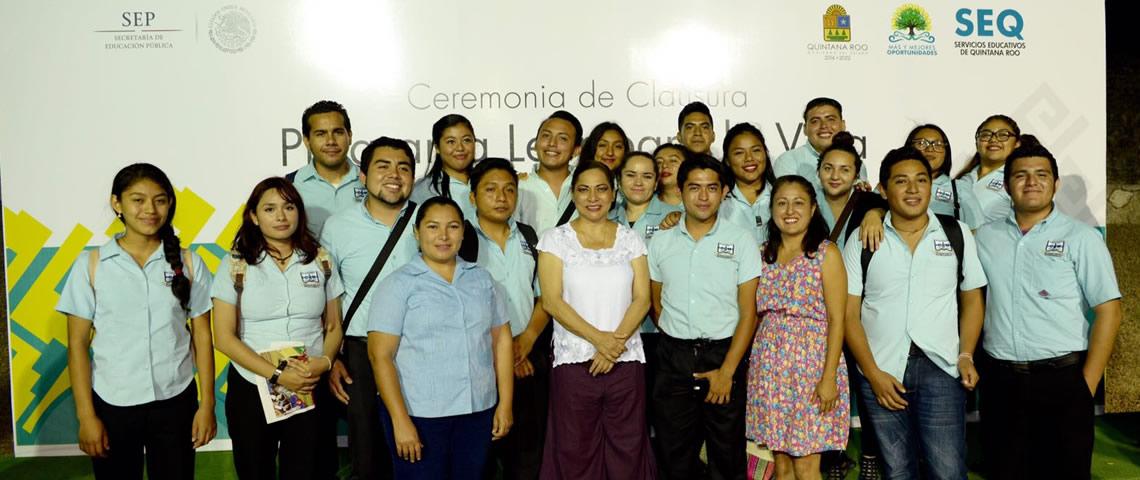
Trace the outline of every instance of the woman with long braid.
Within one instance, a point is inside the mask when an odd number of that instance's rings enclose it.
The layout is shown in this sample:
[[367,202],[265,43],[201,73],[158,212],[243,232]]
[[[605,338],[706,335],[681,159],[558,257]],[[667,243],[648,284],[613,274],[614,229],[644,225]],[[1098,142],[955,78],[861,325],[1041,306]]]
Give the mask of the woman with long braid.
[[[82,253],[71,268],[56,309],[68,317],[68,368],[79,426],[78,439],[81,450],[91,457],[96,479],[143,479],[144,448],[148,478],[189,479],[194,477],[194,450],[208,443],[216,434],[213,351],[210,326],[210,273],[197,255],[182,249],[172,224],[176,209],[176,196],[169,178],[154,165],[141,163],[123,167],[113,179],[110,203],[125,230],[100,247]],[[195,386],[195,370],[204,380],[200,386]]]

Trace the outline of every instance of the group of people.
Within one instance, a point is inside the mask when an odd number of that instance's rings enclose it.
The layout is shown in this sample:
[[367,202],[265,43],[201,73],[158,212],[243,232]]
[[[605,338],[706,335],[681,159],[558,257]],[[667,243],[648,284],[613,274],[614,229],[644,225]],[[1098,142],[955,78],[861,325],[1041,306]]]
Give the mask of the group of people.
[[[231,359],[224,399],[235,468],[240,478],[333,478],[337,473],[336,420],[345,416],[354,478],[744,479],[748,439],[774,452],[777,479],[813,479],[847,472],[847,444],[853,403],[862,417],[860,478],[966,479],[966,393],[980,386],[984,460],[991,478],[1089,478],[1093,436],[1093,400],[1121,320],[1120,294],[1107,249],[1098,231],[1060,212],[1052,201],[1061,180],[1054,155],[1007,116],[993,115],[977,127],[974,158],[952,177],[950,140],[936,124],[918,125],[882,160],[874,189],[837,100],[816,97],[803,110],[808,142],[772,160],[763,133],[750,123],[736,124],[723,135],[721,160],[710,154],[717,137],[711,111],[698,101],[680,111],[676,142],[637,152],[618,123],[603,122],[587,133],[574,115],[558,110],[537,125],[535,171],[521,173],[505,158],[476,159],[474,126],[463,115],[445,115],[432,126],[433,159],[425,177],[414,181],[415,157],[407,142],[383,136],[368,143],[356,165],[347,158],[353,130],[343,106],[320,100],[301,115],[303,139],[314,160],[296,172],[258,182],[247,201],[233,247],[212,276],[198,255],[182,249],[172,226],[177,201],[169,178],[153,164],[132,164],[115,175],[109,202],[125,228],[111,240],[76,259],[56,306],[68,319],[69,366],[82,450],[92,457],[97,478],[142,478],[144,459],[149,478],[193,478],[193,452],[216,434],[213,348]],[[255,383],[259,381],[315,396],[316,409],[274,423],[264,419]],[[258,352],[284,341],[303,343],[306,355],[273,365]]]

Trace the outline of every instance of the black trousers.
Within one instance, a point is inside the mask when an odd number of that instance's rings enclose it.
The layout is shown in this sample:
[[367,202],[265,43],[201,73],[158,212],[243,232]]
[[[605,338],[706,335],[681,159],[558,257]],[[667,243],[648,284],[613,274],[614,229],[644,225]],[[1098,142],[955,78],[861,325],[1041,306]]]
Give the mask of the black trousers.
[[1085,355],[1081,352],[1029,365],[1016,365],[992,358],[980,374],[984,387],[980,401],[983,434],[982,443],[988,470],[987,478],[1000,480],[1030,478],[1090,479],[1094,431],[1093,400],[1082,373]]
[[549,403],[551,364],[552,364],[550,338],[551,329],[550,325],[537,340],[528,358],[534,367],[535,374],[526,378],[515,378],[514,383],[513,412],[513,423],[508,436],[491,444],[491,457],[484,472],[484,480],[495,480],[497,466],[502,465],[502,480],[533,480],[538,479],[543,458]]
[[[318,414],[320,407],[271,424],[266,422],[256,385],[246,380],[231,366],[229,373],[225,407],[232,447],[235,470],[240,479],[312,479],[317,477],[317,459],[322,437],[318,435],[320,423]],[[318,383],[317,389],[324,388],[323,384]]]
[[[659,476],[664,479],[686,480],[707,478],[715,480],[741,480],[745,478],[746,465],[745,412],[747,357],[743,358],[734,375],[734,381],[729,401],[722,406],[704,402],[708,392],[708,381],[694,379],[692,374],[720,368],[732,339],[714,340],[679,340],[660,333],[655,358],[657,363],[651,406],[656,423],[655,430],[661,452]],[[702,443],[706,445],[708,460],[707,470],[698,457]]]
[[192,380],[184,391],[172,398],[131,406],[117,406],[106,403],[93,391],[93,402],[96,415],[104,425],[110,445],[110,454],[105,458],[92,458],[93,473],[97,479],[130,480],[143,478],[144,457],[147,477],[153,479],[192,479],[194,475],[194,450],[191,438],[193,418],[197,410],[197,384]]
[[354,383],[344,385],[350,399],[346,410],[348,423],[348,448],[353,470],[352,478],[363,480],[389,480],[393,478],[392,464],[384,432],[381,426],[380,414],[388,415],[380,400],[367,350],[367,340],[361,337],[345,337],[343,361]]

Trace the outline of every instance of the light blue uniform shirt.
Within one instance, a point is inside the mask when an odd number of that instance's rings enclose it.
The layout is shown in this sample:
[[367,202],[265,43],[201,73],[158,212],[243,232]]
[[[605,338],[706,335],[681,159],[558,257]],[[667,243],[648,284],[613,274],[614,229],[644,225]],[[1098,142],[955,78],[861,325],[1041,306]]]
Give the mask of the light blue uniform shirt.
[[751,232],[718,218],[712,229],[696,242],[687,230],[686,222],[683,217],[676,227],[656,234],[650,243],[648,257],[651,280],[662,283],[661,301],[663,310],[659,323],[662,330],[671,337],[683,339],[724,339],[732,336],[739,321],[738,286],[760,276],[762,267],[760,249]]
[[[366,202],[361,202],[359,206],[337,214],[329,219],[322,234],[321,243],[334,259],[345,293],[342,303],[342,316],[346,314],[364,279],[387,240],[395,224],[389,226],[373,218],[366,208]],[[400,215],[410,215],[408,224],[372,287],[373,291],[385,277],[419,255],[418,244],[413,235],[415,212],[408,210],[406,203]],[[369,310],[372,295],[366,295],[350,323],[345,335],[355,337],[367,337],[366,315]]]
[[477,263],[488,272],[504,293],[512,336],[519,336],[528,326],[535,307],[535,300],[540,294],[535,269],[536,263],[532,248],[518,229],[517,224],[514,220],[509,220],[510,233],[505,245],[505,250],[484,233],[478,221],[472,223],[479,237],[478,242],[479,250]]
[[496,378],[492,345],[492,329],[508,322],[509,314],[501,292],[489,273],[479,266],[457,259],[453,280],[450,284],[433,271],[418,256],[378,284],[367,318],[368,330],[399,336],[400,340],[395,359],[401,389],[410,416],[433,418],[474,413],[486,410],[494,406],[497,400]]
[[[475,208],[470,199],[470,188],[468,184],[448,176],[444,174],[448,181],[448,185],[450,197],[459,205],[464,218],[474,224],[477,220]],[[430,177],[424,177],[417,181],[414,185],[410,199],[418,204],[423,204],[427,199],[443,195],[440,191],[432,186]]]
[[89,251],[82,252],[73,264],[62,289],[56,310],[64,314],[91,320],[96,331],[91,343],[93,390],[107,403],[118,406],[132,406],[171,398],[183,392],[194,378],[190,331],[186,328],[187,319],[205,314],[211,310],[209,291],[212,276],[197,254],[189,253],[193,265],[184,267],[192,281],[188,315],[182,308],[167,282],[174,275],[160,245],[141,267],[116,243],[121,234],[99,248],[93,290],[89,273]]
[[[306,265],[300,261],[302,253],[295,250],[283,272],[264,252],[257,264],[247,264],[243,283],[238,328],[241,340],[256,352],[270,349],[275,342],[299,342],[305,346],[305,353],[312,357],[324,355],[323,342],[322,316],[328,301],[339,297],[344,291],[336,271],[335,262],[330,258],[330,276],[326,278],[320,261],[315,259]],[[231,272],[234,260],[233,255],[226,255],[217,270],[217,275],[211,289],[211,297],[231,305],[237,305],[237,296]],[[234,362],[233,365],[241,376],[251,383],[256,381],[259,376]]]
[[[825,194],[822,189],[816,188],[816,196],[818,203],[818,209],[827,226],[829,233],[835,228],[835,225],[838,220],[837,216],[842,214],[842,212],[832,212],[830,205],[827,201]],[[838,247],[841,251],[845,248],[847,238],[845,231],[847,227],[846,223],[850,223],[850,216],[843,226],[837,241]],[[848,202],[851,202],[851,197],[854,192],[853,188],[848,194]]]
[[[843,254],[847,274],[849,295],[862,296],[861,321],[877,366],[901,381],[904,376],[911,341],[921,348],[934,364],[953,377],[958,378],[957,364],[959,351],[959,319],[957,301],[958,290],[966,291],[986,286],[986,278],[978,258],[975,241],[967,226],[960,222],[963,236],[963,282],[957,289],[957,258],[941,225],[932,212],[928,211],[929,223],[913,254],[893,226],[891,212],[886,213],[883,241],[868,266],[867,292],[864,296],[861,263],[862,244],[856,240],[846,245]],[[857,228],[852,237],[857,237],[860,232]]]
[[767,239],[767,222],[771,215],[771,196],[772,186],[766,184],[762,192],[758,195],[755,203],[749,204],[739,186],[735,186],[730,194],[725,197],[719,211],[720,218],[725,219],[750,232],[758,244],[763,244]]
[[[777,178],[793,174],[802,176],[810,182],[817,189],[821,189],[821,184],[818,175],[818,165],[820,155],[808,141],[803,144],[778,156],[773,166],[773,172]],[[859,172],[859,179],[867,181],[867,168],[861,168]]]
[[[610,214],[610,219],[622,225],[628,226],[641,237],[644,243],[648,245],[655,234],[660,231],[659,225],[667,215],[673,212],[683,212],[683,207],[670,205],[660,200],[654,194],[642,215],[632,225],[628,220],[625,205],[620,203]],[[657,333],[657,329],[648,314],[639,329],[643,333]]]
[[1004,180],[1004,166],[990,172],[979,180],[977,176],[980,166],[975,168],[961,178],[973,187],[974,194],[984,217],[980,224],[1004,220],[1012,214],[1011,199],[1005,189]]
[[1089,325],[1084,314],[1088,309],[1121,297],[1109,252],[1100,234],[1094,229],[1062,213],[1054,207],[1051,214],[1023,235],[1013,215],[1002,221],[989,223],[978,230],[979,254],[990,280],[986,310],[984,349],[995,358],[1013,361],[1030,361],[1050,358],[1088,349]]
[[949,175],[939,175],[932,180],[931,197],[929,208],[936,214],[954,216],[954,189],[956,185],[959,199],[959,208],[960,220],[966,224],[971,230],[975,230],[986,222],[985,217],[974,191],[973,185],[969,180],[963,179],[953,180]]
[[369,194],[359,179],[359,169],[349,160],[349,170],[335,187],[317,173],[315,168],[311,163],[298,170],[293,183],[304,200],[308,227],[315,237],[319,238],[324,223],[333,215],[341,211],[347,210],[360,203]]
[[[549,229],[555,227],[562,214],[572,204],[572,196],[570,190],[572,176],[568,176],[563,182],[557,196],[546,181],[541,178],[536,172],[532,172],[524,179],[520,179],[518,187],[518,204],[515,214],[516,219],[534,228],[539,238]],[[575,211],[570,218],[572,219],[577,215]]]

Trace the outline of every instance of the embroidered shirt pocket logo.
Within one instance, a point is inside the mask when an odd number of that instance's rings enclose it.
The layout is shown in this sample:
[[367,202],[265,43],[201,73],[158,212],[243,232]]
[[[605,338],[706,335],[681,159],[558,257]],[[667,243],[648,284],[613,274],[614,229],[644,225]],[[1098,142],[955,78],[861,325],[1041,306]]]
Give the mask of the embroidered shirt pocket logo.
[[646,225],[645,230],[645,238],[648,239],[652,238],[654,234],[658,232],[661,228],[657,225]]
[[948,256],[953,255],[953,248],[951,244],[948,240],[937,240],[937,239],[933,241],[934,243],[934,253],[939,256]]
[[1065,251],[1066,243],[1065,241],[1047,241],[1045,247],[1045,255],[1049,256],[1058,257],[1062,257]]
[[172,283],[174,276],[174,272],[172,271],[164,271],[164,284],[169,287]]
[[357,200],[363,200],[368,194],[367,188],[362,187],[354,187],[354,198]]
[[988,183],[987,188],[994,191],[1001,191],[1004,187],[1004,183],[1003,179],[994,178]]
[[952,192],[938,188],[935,193],[935,199],[939,201],[946,202],[951,202],[953,198],[952,197]]
[[300,271],[300,277],[304,286],[307,287],[319,287],[321,283],[321,280],[319,272],[313,271]]
[[716,256],[722,258],[733,258],[735,254],[735,245],[728,243],[719,243],[718,241],[717,245]]

